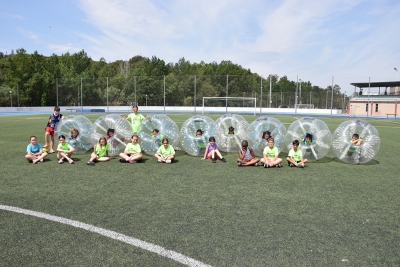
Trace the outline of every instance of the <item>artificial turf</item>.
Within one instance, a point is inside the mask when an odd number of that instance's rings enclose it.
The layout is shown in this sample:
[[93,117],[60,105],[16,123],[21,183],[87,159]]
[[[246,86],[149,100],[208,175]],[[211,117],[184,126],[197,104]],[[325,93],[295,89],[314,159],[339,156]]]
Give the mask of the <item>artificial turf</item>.
[[[142,164],[120,164],[116,157],[109,162],[96,164],[93,168],[85,164],[91,154],[74,155],[75,164],[57,164],[56,155],[52,153],[42,164],[30,164],[23,158],[30,135],[37,135],[39,144],[43,144],[44,128],[48,116],[42,115],[0,117],[2,129],[0,136],[1,157],[0,188],[0,204],[38,211],[90,224],[140,239],[180,253],[212,266],[400,266],[399,202],[398,153],[400,146],[396,140],[400,125],[398,121],[382,120],[367,120],[379,130],[382,146],[376,157],[366,164],[354,165],[341,162],[330,153],[322,160],[310,163],[303,169],[286,167],[270,169],[258,167],[236,167],[237,153],[224,153],[228,163],[204,161],[179,151],[174,164],[158,164],[153,156],[145,155]],[[84,230],[34,217],[0,210],[0,266],[182,266],[177,262],[139,248]],[[323,119],[333,132],[340,123],[347,119]],[[180,125],[192,115],[169,115]],[[288,128],[294,117],[277,117]],[[100,115],[88,115],[93,122]],[[256,117],[244,116],[251,123]],[[220,116],[210,115],[214,120]]]

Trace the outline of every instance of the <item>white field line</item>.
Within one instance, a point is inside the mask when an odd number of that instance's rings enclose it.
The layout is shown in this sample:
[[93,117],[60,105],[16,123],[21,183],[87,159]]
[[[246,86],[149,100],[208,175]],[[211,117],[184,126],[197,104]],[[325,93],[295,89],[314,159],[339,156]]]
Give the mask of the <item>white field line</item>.
[[95,233],[120,241],[140,248],[160,255],[178,262],[188,266],[195,267],[211,267],[211,266],[181,254],[174,251],[168,250],[160,246],[144,241],[112,231],[77,221],[44,213],[20,208],[11,206],[0,205],[0,210],[3,210],[32,216],[68,225]]

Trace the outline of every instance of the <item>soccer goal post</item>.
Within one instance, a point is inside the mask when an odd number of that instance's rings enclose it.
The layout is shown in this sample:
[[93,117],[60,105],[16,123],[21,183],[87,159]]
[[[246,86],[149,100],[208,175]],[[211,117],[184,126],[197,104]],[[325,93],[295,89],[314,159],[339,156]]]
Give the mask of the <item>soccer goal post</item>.
[[[204,115],[205,105],[206,102],[211,100],[215,100],[214,105],[210,105],[207,107],[225,107],[225,112],[228,113],[228,111],[229,101],[230,103],[234,102],[238,108],[242,107],[243,109],[246,102],[246,104],[250,101],[251,103],[251,109],[254,109],[254,116],[256,116],[256,105],[257,99],[252,97],[203,97],[202,108],[202,115]],[[221,103],[224,99],[226,103]],[[248,108],[249,110],[250,106],[246,106],[247,110]],[[233,108],[232,104],[231,107]]]

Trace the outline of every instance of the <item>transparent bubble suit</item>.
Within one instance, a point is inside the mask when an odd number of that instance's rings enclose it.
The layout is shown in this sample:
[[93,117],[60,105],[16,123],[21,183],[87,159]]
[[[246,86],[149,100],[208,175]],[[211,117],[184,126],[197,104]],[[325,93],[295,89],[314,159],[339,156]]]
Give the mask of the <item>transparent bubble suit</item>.
[[270,117],[263,116],[257,119],[250,124],[247,131],[247,135],[246,139],[248,142],[250,147],[252,147],[254,152],[258,157],[262,157],[264,149],[267,145],[267,141],[262,139],[262,134],[266,131],[270,131],[271,135],[274,139],[275,145],[281,153],[283,151],[286,149],[286,127],[277,119]]
[[[184,122],[181,128],[180,133],[180,144],[183,150],[188,154],[194,156],[203,156],[205,152],[205,148],[207,144],[208,140],[210,136],[215,136],[217,131],[215,122],[210,118],[206,116],[193,116]],[[195,136],[198,129],[202,130],[203,134],[199,137]]]
[[[157,151],[161,144],[162,138],[167,138],[170,144],[175,148],[179,143],[179,129],[176,123],[166,115],[160,115],[152,115],[143,120],[141,126],[139,133],[139,143],[142,149],[146,154],[150,155],[154,155]],[[157,138],[153,138],[153,129],[158,129],[159,133]]]
[[[380,147],[380,139],[379,134],[376,128],[367,122],[363,120],[350,120],[342,123],[335,131],[333,135],[333,140],[332,147],[334,155],[339,159],[344,162],[352,164],[357,164],[366,163],[373,159],[379,151]],[[358,146],[351,144],[350,140],[351,141],[353,134],[358,134],[360,139],[364,142]]]
[[[89,119],[84,116],[80,115],[77,116],[71,115],[66,117],[58,123],[56,127],[55,140],[58,140],[59,135],[64,135],[66,138],[66,142],[72,146],[76,151],[77,154],[82,154],[94,147],[91,141],[90,130],[93,124]],[[71,129],[77,129],[79,133],[76,139],[71,139]]]
[[[241,145],[241,141],[245,139],[247,135],[247,130],[249,125],[247,121],[240,115],[234,114],[226,114],[218,118],[215,122],[217,131],[215,137],[219,150],[226,152],[237,152]],[[234,129],[235,134],[232,136],[227,136],[228,129],[231,125]]]
[[[289,151],[292,147],[292,142],[297,139],[300,143],[299,147],[301,150],[304,158],[308,159],[308,161],[313,161],[321,159],[326,156],[329,152],[332,142],[332,135],[327,125],[322,121],[318,119],[310,117],[304,117],[295,121],[288,127],[286,135],[286,146]],[[313,137],[311,144],[304,144],[303,142],[307,133],[311,134]]]
[[114,129],[114,136],[108,139],[107,142],[109,145],[109,155],[112,156],[118,155],[125,150],[126,145],[130,142],[132,134],[131,126],[127,120],[119,115],[115,114],[110,114],[103,116],[99,117],[93,124],[92,128],[90,132],[92,144],[96,145],[101,137],[107,137],[107,131],[109,128]]

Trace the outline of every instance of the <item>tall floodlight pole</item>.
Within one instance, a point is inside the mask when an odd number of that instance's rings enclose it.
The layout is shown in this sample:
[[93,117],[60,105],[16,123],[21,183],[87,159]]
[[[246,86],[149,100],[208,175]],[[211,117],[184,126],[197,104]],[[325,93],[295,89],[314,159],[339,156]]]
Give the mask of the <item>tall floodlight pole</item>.
[[334,80],[334,76],[332,76],[332,85],[331,100],[331,118],[332,116],[333,102],[333,92]]
[[10,95],[10,104],[12,108],[12,91],[11,90],[9,91]]
[[228,81],[229,83],[228,78],[228,74],[226,77],[226,113],[229,113],[227,112],[228,102]]
[[297,101],[298,95],[297,97],[298,91],[298,75],[297,77],[296,87],[295,98],[295,115],[297,115]]
[[260,80],[260,115],[261,117],[262,109],[262,79],[263,79],[261,75]]
[[269,101],[270,99],[269,104],[269,108],[272,108],[272,75],[269,76],[270,82],[270,88]]
[[299,104],[302,104],[301,93],[302,80],[300,78],[299,80],[300,84],[299,85]]
[[[398,81],[398,68],[395,67],[394,69],[396,72],[396,81]],[[396,96],[398,93],[398,86],[396,86]]]

